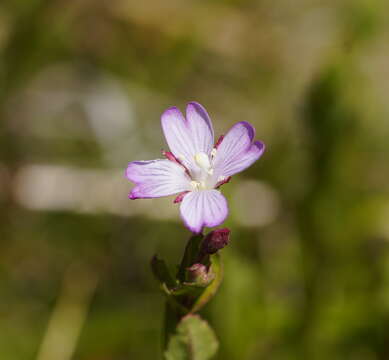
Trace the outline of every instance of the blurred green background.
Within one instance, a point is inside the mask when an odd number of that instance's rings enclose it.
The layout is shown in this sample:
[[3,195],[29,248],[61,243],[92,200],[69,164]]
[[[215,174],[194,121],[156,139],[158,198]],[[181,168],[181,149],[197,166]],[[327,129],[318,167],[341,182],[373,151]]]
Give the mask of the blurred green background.
[[285,359],[362,360],[389,359],[389,44],[388,1],[233,0],[185,1],[1,0],[0,9],[0,358],[6,360],[89,360],[158,359],[164,300],[149,270],[149,260],[155,252],[166,258],[173,267],[178,262],[189,234],[180,221],[177,206],[169,199],[129,201],[126,197],[132,185],[123,176],[128,161],[159,158],[161,148],[167,149],[158,118],[169,105],[183,107],[193,99],[203,104],[210,113],[217,134],[225,133],[235,121],[249,121],[257,128],[257,138],[265,142],[268,149],[262,159],[223,188],[231,209],[226,225],[232,229],[231,244],[222,252],[226,276],[218,295],[203,312],[218,334],[220,344],[219,360]]

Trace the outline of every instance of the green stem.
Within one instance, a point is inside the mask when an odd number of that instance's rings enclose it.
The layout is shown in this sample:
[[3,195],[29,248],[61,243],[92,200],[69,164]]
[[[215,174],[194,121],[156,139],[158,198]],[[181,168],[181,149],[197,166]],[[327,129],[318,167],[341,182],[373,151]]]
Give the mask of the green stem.
[[162,349],[164,353],[167,348],[168,344],[171,335],[174,334],[177,325],[182,317],[182,313],[181,315],[168,301],[166,301],[165,306],[164,322],[163,331],[163,338]]
[[182,260],[177,274],[177,278],[180,282],[184,282],[185,281],[186,269],[195,263],[197,259],[200,250],[200,246],[204,236],[202,234],[198,235],[193,235],[189,240],[186,246]]

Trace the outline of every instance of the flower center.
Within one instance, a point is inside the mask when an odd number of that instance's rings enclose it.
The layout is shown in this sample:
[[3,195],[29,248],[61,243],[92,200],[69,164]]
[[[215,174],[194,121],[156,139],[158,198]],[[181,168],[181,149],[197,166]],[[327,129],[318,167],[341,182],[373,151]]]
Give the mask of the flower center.
[[207,154],[203,152],[198,152],[194,157],[195,163],[199,166],[201,170],[205,171],[207,174],[212,175],[213,173],[213,169],[211,163]]
[[191,179],[190,184],[193,191],[216,189],[225,183],[229,181],[229,176],[228,178],[222,175],[215,174],[213,163],[218,149],[214,148],[211,152],[210,156],[203,152],[196,153],[194,156],[194,161],[197,166],[197,170],[192,168],[188,174]]
[[215,185],[214,176],[213,177],[214,171],[212,162],[214,157],[211,153],[211,159],[207,154],[203,152],[199,152],[194,155],[194,161],[198,168],[199,169],[192,169],[191,174],[192,180],[190,183],[194,191],[195,190],[200,190],[213,189]]

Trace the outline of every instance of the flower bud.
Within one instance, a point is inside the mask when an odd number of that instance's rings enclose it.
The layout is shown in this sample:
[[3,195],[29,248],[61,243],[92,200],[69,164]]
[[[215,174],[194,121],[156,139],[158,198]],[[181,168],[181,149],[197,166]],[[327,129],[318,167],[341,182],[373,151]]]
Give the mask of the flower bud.
[[214,278],[214,274],[209,272],[209,271],[205,265],[198,263],[194,263],[191,267],[187,268],[187,277],[188,283],[190,283],[194,284],[198,286],[207,286]]
[[203,241],[201,248],[201,254],[205,255],[206,254],[213,254],[223,248],[228,244],[229,240],[230,230],[227,228],[221,228],[223,229],[219,229],[212,231],[208,234],[206,236]]

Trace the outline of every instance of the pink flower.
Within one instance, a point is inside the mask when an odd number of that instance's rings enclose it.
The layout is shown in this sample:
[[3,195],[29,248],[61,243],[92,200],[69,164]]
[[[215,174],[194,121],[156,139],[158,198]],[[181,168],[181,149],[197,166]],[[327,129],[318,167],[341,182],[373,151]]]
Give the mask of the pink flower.
[[129,163],[126,172],[126,177],[136,185],[129,194],[129,199],[154,198],[179,194],[174,202],[181,202],[180,213],[185,224],[193,233],[201,233],[204,226],[213,227],[221,224],[226,218],[228,214],[227,201],[218,189],[222,185],[228,181],[232,175],[242,171],[254,163],[263,154],[265,147],[261,141],[254,141],[255,130],[248,122],[238,122],[229,131],[214,144],[214,133],[211,121],[205,109],[199,103],[192,102],[187,105],[186,119],[177,107],[171,107],[162,114],[161,120],[163,131],[171,152],[164,152],[166,159],[159,159],[147,161],[135,161]]

